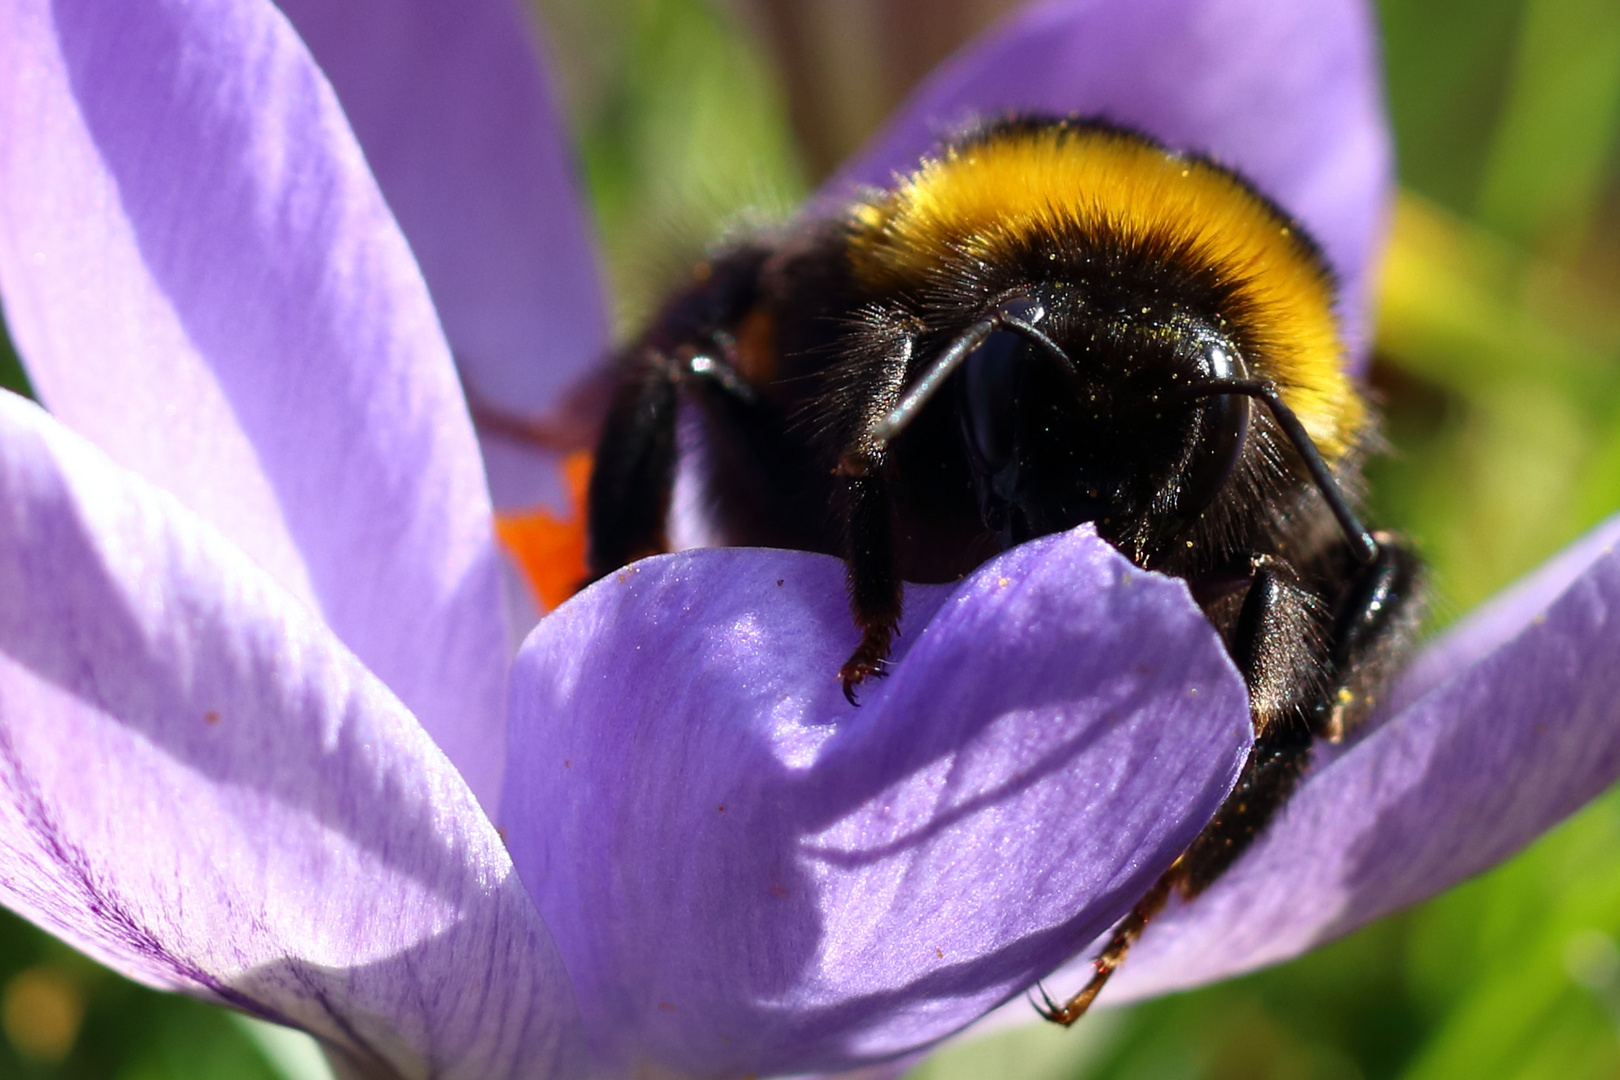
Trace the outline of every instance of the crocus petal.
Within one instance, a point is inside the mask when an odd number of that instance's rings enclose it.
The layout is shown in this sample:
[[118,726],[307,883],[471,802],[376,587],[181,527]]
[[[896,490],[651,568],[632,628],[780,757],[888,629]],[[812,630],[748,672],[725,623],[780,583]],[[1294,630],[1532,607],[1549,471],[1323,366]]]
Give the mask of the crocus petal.
[[[567,137],[540,69],[531,32],[512,0],[344,0],[278,0],[333,85],[385,196],[416,255],[464,378],[478,398],[512,415],[567,421],[557,410],[569,386],[599,358],[608,340],[602,283],[573,176]],[[539,452],[501,436],[485,436],[484,450],[497,505],[514,506],[557,501],[555,463]]]
[[453,366],[425,287],[326,82],[281,14],[265,0],[166,0],[109,6],[96,0],[0,0],[0,284],[15,337],[41,396],[59,417],[216,525],[293,593],[321,612],[338,636],[407,703],[483,796],[499,787],[506,637],[483,471]]
[[1617,517],[1436,646],[1435,655],[1453,661],[1481,653],[1484,642],[1501,641],[1475,662],[1439,680],[1417,668],[1428,692],[1396,691],[1412,703],[1361,742],[1314,773],[1262,841],[1205,896],[1150,928],[1118,982],[1119,1000],[1204,982],[1292,956],[1450,886],[1500,861],[1588,801],[1620,776],[1620,576],[1620,524]]
[[572,994],[553,942],[469,788],[404,707],[302,606],[207,524],[14,395],[0,394],[0,681],[0,897],[9,906],[111,966],[151,984],[199,993],[314,1032],[373,1076],[490,1078],[580,1075],[583,1045]]
[[628,1068],[647,1062],[702,1077],[842,1068],[895,1056],[946,1035],[1025,986],[1118,918],[1190,841],[1232,785],[1250,738],[1243,684],[1182,584],[1136,571],[1088,528],[1019,546],[956,587],[910,588],[900,661],[890,677],[862,688],[860,709],[845,703],[835,673],[855,642],[838,561],[799,552],[698,551],[640,562],[564,605],[532,634],[515,668],[511,760],[501,817],[513,858],[560,944],[594,1041]]
[[1391,179],[1391,146],[1382,104],[1377,44],[1369,6],[1360,0],[1283,3],[1272,0],[1056,0],[1033,7],[966,50],[925,83],[874,144],[842,170],[828,191],[844,192],[852,182],[886,185],[965,122],[1015,111],[1097,114],[1144,131],[1180,149],[1205,153],[1240,170],[1305,225],[1320,243],[1343,283],[1341,311],[1354,349],[1367,343],[1371,273],[1381,245]]

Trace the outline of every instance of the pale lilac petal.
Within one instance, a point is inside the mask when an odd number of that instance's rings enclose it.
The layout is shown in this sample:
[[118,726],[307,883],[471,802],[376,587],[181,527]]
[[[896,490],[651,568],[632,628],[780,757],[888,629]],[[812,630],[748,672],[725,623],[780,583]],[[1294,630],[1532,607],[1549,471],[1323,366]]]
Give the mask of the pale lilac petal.
[[407,703],[483,796],[497,790],[501,764],[506,636],[483,470],[450,357],[426,289],[327,84],[289,25],[267,0],[170,0],[108,5],[97,0],[0,0],[0,287],[15,338],[41,397],[59,417],[210,521],[325,619],[342,640]]
[[1526,576],[1481,605],[1439,639],[1423,649],[1393,687],[1389,697],[1388,715],[1395,715],[1462,670],[1478,662],[1518,634],[1584,574],[1620,540],[1620,518],[1615,518],[1597,527]]
[[1099,114],[1150,133],[1174,147],[1206,153],[1239,169],[1308,228],[1345,284],[1341,312],[1356,350],[1368,343],[1372,274],[1382,242],[1391,182],[1391,141],[1383,108],[1376,28],[1364,0],[1319,0],[1311,3],[1247,0],[1054,0],[1032,7],[957,57],[924,84],[876,142],[841,171],[829,190],[842,191],[853,181],[885,185],[895,171],[907,171],[941,139],[970,120],[1016,111]]
[[1242,682],[1182,584],[1142,573],[1086,528],[1017,547],[956,587],[912,587],[898,670],[864,689],[859,710],[844,702],[835,671],[855,643],[839,562],[819,555],[737,549],[685,553],[641,562],[572,600],[539,625],[515,671],[511,759],[500,820],[515,862],[558,939],[595,1043],[625,1066],[646,1061],[700,1076],[832,1070],[891,1058],[948,1034],[1027,985],[1119,917],[1188,843],[1230,788],[1250,740]]
[[[539,64],[530,28],[512,0],[343,0],[278,0],[333,85],[379,184],[416,255],[465,380],[480,398],[515,415],[550,418],[570,385],[599,360],[608,340],[602,281],[574,178],[566,133]],[[484,449],[496,502],[503,507],[555,500],[555,465],[546,456],[508,439],[485,436]]]
[[308,611],[208,525],[21,399],[0,392],[0,671],[0,896],[5,904],[111,966],[153,985],[190,991],[303,1027],[373,1069],[386,1062],[401,1077],[521,1078],[580,1075],[582,1040],[569,983],[550,935],[525,892],[497,835],[464,782],[407,711]]
[[1470,666],[1454,666],[1447,679],[1418,674],[1431,685],[1426,693],[1401,692],[1415,701],[1358,744],[1313,774],[1269,833],[1209,894],[1151,928],[1118,981],[1119,998],[1142,996],[1211,980],[1293,956],[1404,906],[1428,897],[1504,859],[1601,792],[1620,775],[1620,558],[1620,519],[1613,519],[1499,603],[1484,610],[1436,647],[1436,654],[1453,663],[1480,652],[1485,641],[1507,639]]

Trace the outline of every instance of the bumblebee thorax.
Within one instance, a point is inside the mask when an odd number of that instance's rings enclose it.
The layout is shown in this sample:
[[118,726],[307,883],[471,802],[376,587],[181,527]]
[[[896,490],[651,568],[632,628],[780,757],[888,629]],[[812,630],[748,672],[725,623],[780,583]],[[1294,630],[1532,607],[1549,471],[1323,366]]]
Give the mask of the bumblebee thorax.
[[1113,311],[1122,323],[1141,324],[1144,307],[1167,327],[1178,306],[1227,324],[1252,373],[1275,383],[1330,462],[1354,444],[1365,418],[1360,400],[1344,373],[1344,349],[1334,311],[1334,282],[1319,252],[1299,226],[1237,175],[1206,159],[1176,154],[1143,136],[1098,122],[1011,121],[991,126],[954,144],[886,192],[855,205],[850,215],[849,270],[862,289],[879,295],[913,294],[931,321],[953,306],[971,305],[1015,278],[1073,305],[1091,303],[1099,325]]

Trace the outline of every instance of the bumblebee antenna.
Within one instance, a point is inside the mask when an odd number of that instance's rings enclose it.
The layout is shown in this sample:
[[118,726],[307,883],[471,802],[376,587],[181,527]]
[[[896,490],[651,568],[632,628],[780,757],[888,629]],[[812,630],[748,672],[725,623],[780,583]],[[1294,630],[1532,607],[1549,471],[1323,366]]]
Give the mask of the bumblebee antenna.
[[1364,565],[1371,565],[1380,557],[1378,542],[1353,511],[1309,434],[1273,384],[1265,381],[1233,379],[1210,379],[1184,389],[1184,395],[1198,398],[1235,394],[1258,400],[1265,404],[1304,463],[1314,482],[1349,541],[1354,557]]
[[1005,330],[1018,334],[1056,358],[1072,371],[1076,367],[1065,351],[1035,325],[1046,313],[1037,301],[1021,299],[1005,302],[990,316],[973,324],[952,340],[929,367],[912,385],[897,404],[868,434],[879,445],[886,445],[909,424],[963,362],[996,330]]

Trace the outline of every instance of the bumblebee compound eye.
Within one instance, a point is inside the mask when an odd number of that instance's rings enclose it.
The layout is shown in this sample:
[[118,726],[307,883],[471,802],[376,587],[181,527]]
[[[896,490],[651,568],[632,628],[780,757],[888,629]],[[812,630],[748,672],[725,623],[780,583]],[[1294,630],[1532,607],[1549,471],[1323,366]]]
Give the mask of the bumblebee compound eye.
[[1023,388],[1034,337],[1045,340],[1035,328],[1045,315],[1044,307],[1035,299],[1020,297],[1002,302],[988,321],[995,328],[967,355],[959,382],[959,409],[968,446],[978,468],[993,476],[1015,461],[1018,399]]
[[999,473],[1013,462],[1016,449],[1017,406],[1028,360],[1028,343],[1023,337],[1010,330],[995,330],[966,359],[959,384],[960,412],[967,443],[978,467],[988,474]]
[[[1223,488],[1240,458],[1249,429],[1251,404],[1246,395],[1227,393],[1196,397],[1190,404],[1191,422],[1184,459],[1179,464],[1174,516],[1179,526],[1193,521]],[[1224,337],[1212,333],[1197,335],[1195,349],[1181,355],[1171,379],[1183,386],[1196,386],[1216,381],[1247,379],[1247,371],[1236,349]]]

